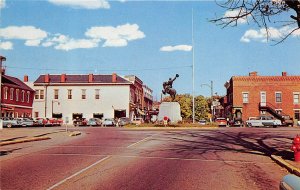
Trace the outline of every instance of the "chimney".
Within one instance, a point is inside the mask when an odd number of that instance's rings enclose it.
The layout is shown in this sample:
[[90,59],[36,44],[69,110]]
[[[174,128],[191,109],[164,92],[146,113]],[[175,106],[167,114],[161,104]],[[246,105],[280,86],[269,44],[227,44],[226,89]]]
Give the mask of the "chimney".
[[254,72],[250,72],[249,75],[250,76],[257,76],[257,72],[255,70]]
[[61,78],[60,82],[63,83],[66,81],[66,74],[61,74]]
[[24,82],[28,82],[28,75],[24,75]]
[[93,74],[89,74],[88,77],[88,82],[91,83],[93,82]]
[[282,72],[282,76],[287,76],[287,72]]
[[50,75],[49,74],[45,74],[44,82],[47,83],[51,82],[50,81]]
[[117,82],[117,74],[116,73],[112,73],[112,82],[115,83]]

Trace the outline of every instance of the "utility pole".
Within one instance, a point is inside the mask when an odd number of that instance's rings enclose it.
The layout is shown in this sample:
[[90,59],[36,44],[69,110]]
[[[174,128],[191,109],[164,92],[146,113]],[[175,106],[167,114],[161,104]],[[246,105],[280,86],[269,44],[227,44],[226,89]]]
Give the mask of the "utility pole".
[[5,61],[6,61],[6,57],[4,57],[0,55],[0,117],[2,117],[2,75],[3,69],[2,62]]
[[195,84],[194,80],[195,76],[194,58],[194,11],[192,8],[192,63],[193,61],[192,68],[192,80],[193,80],[192,84],[193,84],[192,91],[192,95],[193,97],[192,102],[193,106],[192,104],[193,111],[192,109],[193,125],[195,122]]

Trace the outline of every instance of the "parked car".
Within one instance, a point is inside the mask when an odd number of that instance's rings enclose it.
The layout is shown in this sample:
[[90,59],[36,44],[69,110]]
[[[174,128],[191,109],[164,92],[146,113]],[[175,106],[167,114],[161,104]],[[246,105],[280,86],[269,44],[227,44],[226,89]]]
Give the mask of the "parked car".
[[259,116],[257,117],[249,117],[247,121],[246,122],[246,126],[251,127],[260,127],[269,126],[274,127],[281,126],[282,124],[280,120],[276,119],[275,119],[271,116]]
[[228,125],[227,124],[227,120],[224,118],[216,118],[215,122],[216,122],[219,127],[224,126]]
[[115,126],[115,124],[116,124],[114,119],[112,118],[105,118],[102,124],[102,125],[106,127],[107,126]]
[[19,125],[27,127],[25,126],[33,126],[34,124],[34,122],[32,118],[18,118],[17,120],[19,124]]
[[121,117],[120,119],[119,117],[118,124],[120,126],[122,126],[130,124],[130,119],[126,117]]
[[203,119],[199,120],[198,124],[199,123],[201,125],[206,125],[206,120]]
[[85,118],[77,118],[73,120],[73,124],[76,126],[86,126],[88,122],[87,121]]
[[292,118],[288,115],[283,115],[282,118],[282,125],[287,126],[293,126],[294,124],[294,122]]
[[87,123],[88,126],[101,126],[102,124],[102,123],[101,119],[97,118],[90,118]]
[[10,128],[14,126],[18,126],[19,125],[18,121],[14,118],[13,118],[3,117],[5,118],[1,118],[3,124],[3,128],[4,127]]

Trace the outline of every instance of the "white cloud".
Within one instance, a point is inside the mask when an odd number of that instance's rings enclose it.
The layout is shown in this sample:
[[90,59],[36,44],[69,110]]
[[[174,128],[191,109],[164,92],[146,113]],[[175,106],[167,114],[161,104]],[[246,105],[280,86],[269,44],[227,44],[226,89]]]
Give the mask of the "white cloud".
[[42,40],[27,40],[25,43],[26,46],[39,46],[41,41]]
[[73,8],[93,9],[109,9],[110,7],[110,5],[107,0],[47,0],[51,3],[56,4],[54,5],[65,6],[69,6]]
[[7,7],[6,6],[6,1],[4,0],[0,0],[0,9]]
[[192,50],[192,46],[188,45],[177,45],[175,46],[164,46],[160,48],[160,51],[165,51],[169,52],[174,51],[190,51]]
[[47,32],[44,31],[33,26],[11,26],[4,28],[0,29],[0,37],[1,37],[5,39],[12,39],[29,40],[41,40],[47,37]]
[[0,49],[6,50],[10,50],[13,49],[13,45],[12,42],[7,41],[5,42],[0,42]]
[[[294,29],[288,26],[286,26],[278,29],[271,27],[268,28],[268,31],[265,29],[254,30],[254,29],[247,30],[241,38],[240,41],[248,43],[252,41],[256,41],[265,43],[269,41],[267,40],[276,40],[280,39],[284,37],[288,34]],[[294,37],[300,36],[300,30],[296,30],[291,36]]]
[[[225,18],[228,17],[227,20],[230,21],[234,19],[230,17],[238,17],[236,16],[245,14],[245,12],[242,8],[241,10],[238,10],[226,11],[224,15]],[[243,24],[247,23],[247,16],[246,16],[242,18],[239,18],[237,21],[238,24]]]
[[69,39],[63,43],[59,43],[59,44],[54,46],[55,49],[59,50],[63,50],[67,51],[75,49],[82,48],[86,49],[87,48],[91,48],[98,47],[99,40],[91,39]]
[[104,44],[102,45],[105,47],[115,47],[126,46],[128,42],[134,40],[141,39],[145,37],[145,34],[141,31],[139,30],[139,26],[136,24],[130,24],[126,24],[117,26],[118,27],[106,26],[102,27],[100,26],[92,27],[86,31],[85,35],[88,37],[95,39],[101,39],[105,40]]

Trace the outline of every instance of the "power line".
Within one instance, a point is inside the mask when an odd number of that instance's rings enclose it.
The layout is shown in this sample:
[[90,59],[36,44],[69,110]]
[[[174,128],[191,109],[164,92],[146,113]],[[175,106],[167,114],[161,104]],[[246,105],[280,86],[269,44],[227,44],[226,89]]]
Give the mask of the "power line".
[[[181,66],[165,67],[149,68],[145,68],[127,69],[100,69],[98,70],[105,71],[139,71],[156,70],[167,70],[171,69],[186,68],[191,68],[192,66],[193,65],[189,65],[187,66]],[[93,69],[85,69],[87,70],[82,69],[78,70],[72,69],[59,69],[55,68],[45,69],[40,68],[26,67],[22,67],[6,66],[6,68],[16,69],[31,70],[48,71],[59,71],[76,72],[81,71],[90,72],[95,70]]]

